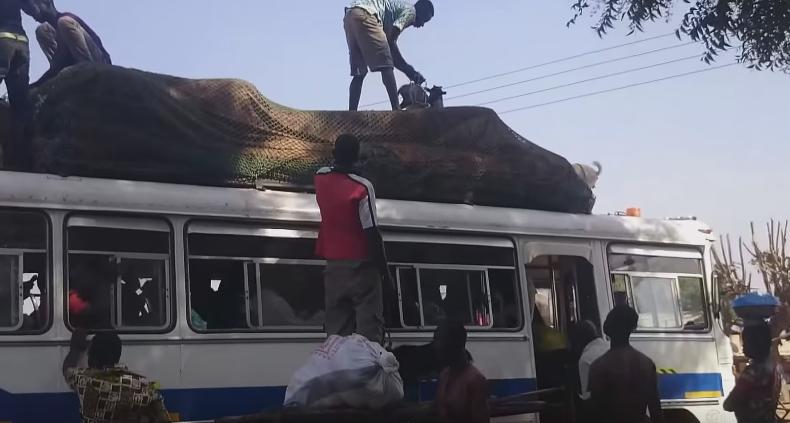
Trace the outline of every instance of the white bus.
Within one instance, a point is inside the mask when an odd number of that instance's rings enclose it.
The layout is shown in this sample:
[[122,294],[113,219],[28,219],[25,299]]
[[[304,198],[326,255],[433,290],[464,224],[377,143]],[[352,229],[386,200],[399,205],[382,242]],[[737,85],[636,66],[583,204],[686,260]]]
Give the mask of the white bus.
[[[319,215],[313,194],[0,172],[0,423],[79,422],[77,398],[65,385],[60,369],[76,316],[68,311],[69,292],[79,292],[100,312],[93,329],[119,331],[124,343],[123,364],[161,383],[167,408],[183,422],[257,412],[280,405],[290,377],[322,340],[323,303],[322,262],[313,255]],[[733,384],[731,350],[717,320],[711,274],[709,231],[703,224],[624,217],[568,214],[475,206],[379,200],[378,211],[399,293],[385,298],[392,311],[386,318],[395,344],[421,344],[430,341],[435,324],[445,316],[464,319],[469,328],[469,348],[477,365],[491,382],[492,395],[508,395],[537,389],[538,384],[531,323],[532,310],[538,310],[546,324],[565,333],[573,322],[588,319],[599,324],[616,301],[628,301],[640,312],[639,329],[632,342],[657,363],[663,405],[671,422],[714,422],[735,421],[720,406]],[[429,400],[434,385],[425,381],[409,396]],[[535,416],[523,416],[522,421],[537,421]]]

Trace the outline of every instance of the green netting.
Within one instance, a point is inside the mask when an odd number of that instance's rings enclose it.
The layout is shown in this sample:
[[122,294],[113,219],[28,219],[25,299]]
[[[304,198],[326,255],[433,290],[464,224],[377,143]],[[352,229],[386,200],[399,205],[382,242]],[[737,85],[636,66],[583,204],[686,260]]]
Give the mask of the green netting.
[[594,197],[566,160],[520,137],[488,109],[468,107],[402,112],[297,111],[274,103],[262,96],[252,84],[235,79],[192,80],[109,66],[83,65],[69,68],[32,95],[36,106],[34,148],[35,171],[60,174],[226,186],[252,186],[258,178],[299,185],[311,185],[314,170],[331,162],[332,141],[341,133],[355,133],[363,142],[362,174],[372,180],[380,197],[426,201],[465,203],[585,213],[590,212]]

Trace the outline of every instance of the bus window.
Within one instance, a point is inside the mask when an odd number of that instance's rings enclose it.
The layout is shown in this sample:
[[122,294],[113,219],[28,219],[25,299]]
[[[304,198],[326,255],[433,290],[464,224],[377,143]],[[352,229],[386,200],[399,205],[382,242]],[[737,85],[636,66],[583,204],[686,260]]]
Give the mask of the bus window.
[[198,331],[219,332],[272,331],[291,331],[322,332],[324,320],[324,295],[323,276],[324,262],[313,257],[316,232],[262,227],[252,225],[216,224],[197,222],[190,225],[188,234],[190,318],[192,328]]
[[675,331],[704,330],[709,327],[705,304],[704,281],[702,270],[701,255],[695,251],[679,250],[673,254],[672,250],[656,250],[652,256],[650,249],[640,249],[613,245],[610,249],[609,260],[614,304],[630,304],[639,314],[639,331]]
[[[245,262],[240,260],[198,259],[189,259],[189,281],[191,312],[191,323],[195,329],[202,330],[216,331],[240,329],[248,330],[253,327],[252,320],[258,321],[257,314],[250,315],[250,297],[245,287]],[[256,294],[251,298],[257,298]]]
[[69,323],[74,327],[84,327],[95,330],[115,330],[127,332],[165,332],[171,324],[170,277],[170,227],[164,221],[133,218],[74,216],[67,221],[67,266],[68,295],[67,306]]
[[27,334],[40,333],[50,325],[50,288],[48,284],[48,222],[43,214],[33,212],[2,210],[0,214],[0,333]]
[[502,329],[507,328],[518,328],[520,325],[521,308],[519,298],[519,293],[515,270],[505,269],[489,269],[488,273],[492,304],[493,327]]
[[532,284],[535,290],[535,308],[546,325],[554,329],[559,329],[559,323],[557,313],[557,300],[555,292],[555,286],[553,273],[551,268],[533,268],[527,268],[527,278]]
[[532,299],[534,307],[530,310],[538,315],[538,322],[542,322],[548,328],[566,334],[572,331],[575,324],[585,320],[600,328],[600,320],[597,299],[593,265],[585,258],[576,256],[536,256],[526,267],[526,276],[531,288]]
[[486,245],[484,241],[469,240],[467,245],[431,242],[429,237],[416,243],[411,237],[408,242],[387,242],[387,250],[392,272],[397,282],[397,298],[385,297],[385,301],[390,305],[387,309],[397,312],[396,316],[387,316],[387,326],[394,328],[416,328],[433,329],[445,318],[462,322],[471,329],[514,329],[520,327],[521,315],[513,249],[506,241],[498,241],[493,245]]
[[[441,321],[448,319],[464,323],[467,327],[493,327],[487,272],[483,270],[469,270],[425,268],[417,266],[413,268],[405,268],[401,267],[397,269],[398,289],[401,302],[401,327],[437,327]],[[504,320],[501,326],[506,326]]]
[[[259,268],[261,277],[261,288],[263,327],[302,327],[319,329],[323,327],[324,319],[323,272],[324,268],[322,264],[313,265],[297,264],[261,264]],[[312,295],[305,294],[312,291]]]

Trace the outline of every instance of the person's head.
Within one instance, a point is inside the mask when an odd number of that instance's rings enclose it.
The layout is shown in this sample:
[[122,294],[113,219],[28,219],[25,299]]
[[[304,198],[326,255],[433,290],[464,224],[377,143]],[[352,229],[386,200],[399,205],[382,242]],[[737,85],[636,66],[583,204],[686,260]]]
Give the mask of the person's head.
[[356,136],[349,134],[344,134],[337,137],[334,147],[333,154],[336,165],[341,167],[350,168],[354,166],[359,160],[360,148],[360,142]]
[[59,13],[54,4],[54,0],[30,0],[30,4],[33,18],[39,23],[43,23],[47,22],[52,23],[56,22]]
[[435,341],[439,357],[442,364],[448,366],[456,366],[468,363],[465,348],[467,337],[467,333],[466,329],[462,323],[455,321],[445,321],[440,324],[435,333]]
[[92,339],[88,353],[88,362],[90,368],[99,369],[116,366],[119,363],[122,351],[122,344],[118,334],[111,332],[102,332],[95,335]]
[[434,6],[430,0],[418,0],[415,5],[416,15],[414,26],[418,28],[422,27],[434,17]]
[[742,333],[744,354],[753,360],[758,361],[763,361],[770,356],[772,341],[771,331],[769,325],[763,322],[759,324],[749,325],[745,327]]
[[631,334],[637,327],[639,317],[635,310],[629,306],[625,305],[619,305],[614,307],[607,317],[604,324],[604,333],[611,338],[613,344],[627,344]]

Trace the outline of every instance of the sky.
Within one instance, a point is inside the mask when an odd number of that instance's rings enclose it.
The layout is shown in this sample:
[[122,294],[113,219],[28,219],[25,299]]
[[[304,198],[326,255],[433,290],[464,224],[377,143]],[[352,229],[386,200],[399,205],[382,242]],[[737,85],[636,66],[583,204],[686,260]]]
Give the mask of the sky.
[[[790,218],[790,129],[787,110],[790,94],[790,75],[750,70],[741,64],[693,75],[501,115],[503,120],[524,137],[577,163],[601,162],[604,168],[596,189],[597,203],[594,212],[603,214],[638,206],[647,217],[697,216],[720,233],[749,236],[749,223]],[[193,78],[233,77],[251,81],[269,98],[287,106],[304,109],[342,109],[347,106],[348,56],[342,21],[346,0],[216,0],[55,0],[60,10],[77,13],[100,34],[116,65]],[[569,28],[565,24],[572,15],[571,0],[435,0],[436,17],[422,29],[406,29],[399,44],[406,59],[426,77],[430,85],[449,86],[582,53],[671,33],[685,10],[678,8],[670,21],[646,25],[645,33],[629,35],[624,27],[600,39],[590,27],[597,19],[587,15]],[[604,61],[689,42],[668,36],[482,82],[447,89],[449,97],[533,78],[527,83],[445,102],[447,106],[470,105],[541,90],[546,91],[488,105],[500,112],[707,68],[696,56],[702,56],[703,46],[694,44],[546,78],[538,77]],[[366,80],[362,104],[376,103],[386,97],[377,74]],[[673,63],[557,89],[548,88],[669,61]],[[45,59],[33,41],[31,77],[35,79],[47,68]],[[734,63],[733,55],[723,55],[714,66]],[[32,36],[35,23],[27,17],[26,28]]]

